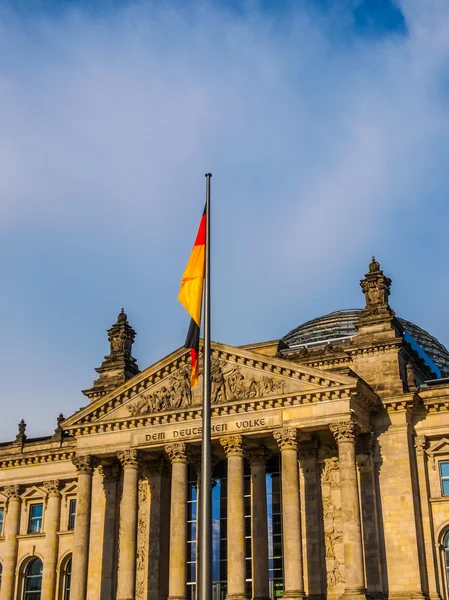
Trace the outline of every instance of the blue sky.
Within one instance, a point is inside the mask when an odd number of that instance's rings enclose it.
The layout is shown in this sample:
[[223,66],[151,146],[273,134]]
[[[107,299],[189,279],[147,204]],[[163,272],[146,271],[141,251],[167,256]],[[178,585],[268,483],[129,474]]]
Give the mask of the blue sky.
[[29,436],[52,433],[59,411],[67,416],[87,402],[79,390],[89,388],[108,348],[106,332],[123,305],[137,334],[134,353],[142,369],[182,344],[189,319],[177,301],[178,288],[204,203],[204,172],[211,170],[213,209],[213,338],[234,345],[280,337],[303,321],[337,309],[364,305],[359,283],[374,253],[393,282],[391,304],[399,315],[420,325],[449,346],[448,292],[449,32],[449,5],[446,0],[388,0],[246,1],[226,0],[114,2],[22,0],[0,4],[0,249],[2,333],[0,351],[4,412],[0,425],[0,439],[13,439],[19,419],[26,418]]

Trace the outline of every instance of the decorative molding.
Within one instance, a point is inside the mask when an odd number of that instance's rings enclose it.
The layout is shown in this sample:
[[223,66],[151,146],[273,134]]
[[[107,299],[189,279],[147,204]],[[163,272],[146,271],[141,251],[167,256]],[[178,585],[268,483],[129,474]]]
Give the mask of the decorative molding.
[[3,492],[7,499],[7,501],[9,501],[13,499],[18,500],[16,499],[20,500],[20,486],[16,484],[12,485],[8,485],[3,488]]
[[54,452],[46,450],[41,453],[34,453],[30,455],[26,454],[22,454],[19,456],[15,455],[8,457],[0,458],[0,469],[20,467],[26,466],[43,464],[61,461],[71,461],[76,452],[68,450]]
[[182,442],[174,442],[176,443],[169,444],[164,447],[164,449],[169,459],[172,464],[177,463],[187,463],[189,458],[189,449],[187,444]]
[[343,527],[341,509],[340,484],[339,462],[336,453],[337,449],[334,447],[325,446],[320,448],[320,454],[322,458],[321,467],[321,488],[323,515],[327,586],[329,590],[333,589],[335,594],[338,591],[334,588],[341,587],[345,581],[344,574]]
[[225,454],[227,458],[234,456],[243,457],[245,454],[245,442],[243,436],[239,435],[233,435],[220,438],[220,443],[224,450]]
[[273,432],[273,436],[279,447],[281,451],[288,449],[292,449],[297,451],[298,447],[298,432],[296,428],[286,428],[281,430]]

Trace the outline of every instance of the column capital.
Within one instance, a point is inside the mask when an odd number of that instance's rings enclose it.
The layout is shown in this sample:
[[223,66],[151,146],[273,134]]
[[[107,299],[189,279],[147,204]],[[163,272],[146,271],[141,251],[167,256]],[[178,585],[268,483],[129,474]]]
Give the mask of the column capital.
[[318,440],[300,440],[299,447],[299,458],[301,462],[309,460],[314,460],[318,457],[318,453],[319,445]]
[[298,446],[298,432],[296,428],[287,428],[273,432],[273,436],[279,447],[281,451],[288,449],[296,450],[297,452]]
[[249,462],[251,467],[256,466],[265,466],[271,455],[271,453],[265,446],[261,445],[259,447],[252,449],[248,450],[248,456]]
[[92,475],[94,467],[92,456],[88,455],[76,455],[72,458],[72,462],[76,469],[78,474],[85,474]]
[[220,438],[220,443],[224,450],[226,457],[235,456],[243,457],[245,454],[245,444],[243,436],[239,435],[233,435]]
[[169,444],[164,447],[164,449],[169,459],[172,464],[177,463],[187,463],[189,456],[189,450],[187,444],[183,442],[174,442],[176,443]]
[[44,482],[43,486],[45,490],[47,499],[49,497],[56,497],[60,498],[61,494],[59,489],[60,485],[60,481],[58,480],[52,480],[50,481]]
[[332,433],[334,437],[338,444],[346,442],[350,442],[355,443],[356,434],[357,432],[355,423],[351,419],[346,421],[342,421],[336,424],[332,424],[329,426]]
[[20,500],[20,486],[18,485],[9,485],[4,487],[4,493],[6,496],[8,501],[13,500]]
[[428,444],[427,441],[427,437],[423,435],[422,435],[415,437],[414,443],[417,455],[424,455],[426,449]]
[[113,483],[117,481],[119,474],[119,465],[116,463],[109,464],[103,463],[98,466],[98,471],[103,480],[103,484]]
[[117,456],[121,464],[123,469],[137,469],[139,466],[139,458],[138,451],[134,449],[129,449],[117,453]]

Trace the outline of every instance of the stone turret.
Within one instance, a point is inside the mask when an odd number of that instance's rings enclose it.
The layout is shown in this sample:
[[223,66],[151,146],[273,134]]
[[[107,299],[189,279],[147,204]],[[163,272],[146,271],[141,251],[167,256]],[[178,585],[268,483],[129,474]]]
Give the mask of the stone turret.
[[395,317],[395,313],[389,305],[388,300],[390,293],[391,279],[385,276],[374,256],[369,266],[369,271],[360,282],[365,298],[366,305],[359,318],[356,325],[359,332],[359,336],[370,335],[371,339],[376,338],[380,335],[382,337],[396,337],[402,334],[402,329]]
[[135,359],[131,356],[132,346],[136,333],[129,323],[123,307],[115,324],[107,331],[110,344],[110,353],[106,356],[101,366],[95,370],[100,376],[94,382],[93,387],[82,392],[92,401],[108,393],[140,372]]

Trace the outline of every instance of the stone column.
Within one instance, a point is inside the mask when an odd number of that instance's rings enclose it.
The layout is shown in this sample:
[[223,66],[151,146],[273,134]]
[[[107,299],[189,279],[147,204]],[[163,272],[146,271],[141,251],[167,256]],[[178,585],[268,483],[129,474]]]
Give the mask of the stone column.
[[117,592],[117,600],[133,600],[135,592],[136,570],[137,513],[138,483],[138,456],[136,450],[128,450],[118,453],[118,457],[121,463],[123,470],[123,487],[120,510],[119,558]]
[[266,463],[269,455],[265,447],[262,446],[249,452],[249,457],[251,472],[252,495],[251,500],[252,528],[252,551],[253,573],[253,600],[269,600],[269,577],[268,544],[267,502],[266,485]]
[[284,598],[297,599],[304,597],[303,562],[301,543],[300,501],[299,494],[299,472],[297,454],[298,447],[297,436],[297,429],[289,428],[280,431],[276,431],[273,435],[281,451],[282,484],[283,530],[284,583],[285,589]]
[[3,559],[2,563],[3,567],[1,592],[0,596],[2,600],[13,600],[15,587],[15,575],[17,559],[18,542],[17,537],[19,533],[20,524],[21,506],[22,502],[19,493],[19,485],[11,485],[4,488],[4,492],[7,498],[7,513],[5,518],[4,533],[5,541],[3,545]]
[[71,600],[86,600],[87,592],[88,558],[89,560],[89,537],[91,508],[93,462],[91,456],[86,455],[84,456],[75,456],[72,460],[78,474],[78,484],[76,509],[74,535],[73,539]]
[[170,527],[169,585],[168,600],[185,600],[186,596],[187,536],[187,476],[188,448],[185,443],[179,442],[165,446],[165,450],[172,464],[171,506]]
[[427,456],[425,451],[427,446],[427,440],[425,436],[416,436],[415,443],[418,476],[421,514],[422,518],[424,543],[426,559],[428,586],[428,594],[431,599],[441,599],[437,568],[437,558],[435,554],[435,546],[432,507],[429,501],[430,494],[428,483]]
[[247,598],[245,587],[245,530],[244,507],[244,448],[242,436],[236,435],[220,438],[220,443],[224,449],[227,459],[227,585],[227,600],[243,600]]
[[44,483],[44,487],[46,491],[45,530],[44,562],[42,586],[42,600],[54,600],[56,591],[57,567],[58,557],[59,541],[57,533],[60,527],[61,501],[61,495],[59,489],[59,480],[55,480]]
[[303,478],[302,487],[303,507],[303,521],[305,544],[304,554],[306,558],[305,563],[307,570],[307,595],[309,600],[322,599],[326,595],[324,586],[325,574],[325,562],[323,558],[325,554],[324,533],[323,529],[321,508],[322,504],[319,470],[317,465],[318,451],[318,440],[301,439],[299,446],[299,460]]
[[354,421],[344,421],[329,427],[338,445],[340,475],[344,552],[346,585],[343,598],[360,598],[366,594],[365,585],[361,526],[357,472],[355,457],[355,443],[356,435]]

